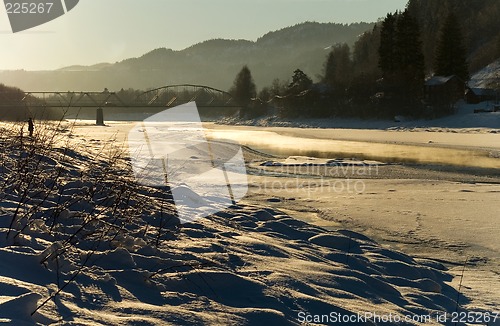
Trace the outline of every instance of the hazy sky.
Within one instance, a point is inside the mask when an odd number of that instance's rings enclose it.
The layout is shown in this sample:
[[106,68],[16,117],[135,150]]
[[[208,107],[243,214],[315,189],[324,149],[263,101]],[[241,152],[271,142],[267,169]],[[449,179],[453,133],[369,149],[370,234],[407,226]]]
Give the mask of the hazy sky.
[[155,48],[164,47],[180,50],[198,42],[213,38],[245,39],[254,40],[268,32],[306,21],[349,23],[362,21],[371,22],[391,12],[405,7],[407,0],[154,0],[80,0],[79,4],[65,15],[45,24],[26,31],[13,34],[11,30],[5,9],[0,9],[0,69],[22,69],[31,70],[54,69],[75,64],[89,65],[101,62],[115,62],[126,58],[139,56]]

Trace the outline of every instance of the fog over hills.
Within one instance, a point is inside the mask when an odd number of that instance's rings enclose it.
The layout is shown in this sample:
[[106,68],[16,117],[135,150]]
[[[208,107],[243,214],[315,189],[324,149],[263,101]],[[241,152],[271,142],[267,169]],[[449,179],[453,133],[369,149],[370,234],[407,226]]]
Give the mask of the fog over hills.
[[270,85],[275,78],[286,79],[290,78],[294,70],[298,68],[315,78],[322,70],[323,64],[331,46],[337,43],[354,44],[359,35],[373,27],[374,23],[357,23],[348,25],[344,24],[306,22],[266,34],[255,41],[214,39],[199,43],[180,51],[163,48],[156,49],[138,58],[130,58],[113,64],[101,63],[90,66],[75,65],[52,71],[0,71],[0,83],[16,86],[26,90],[46,91],[87,90],[99,91],[105,88],[116,90],[123,88],[147,89],[167,85],[188,83],[205,85],[226,90],[231,86],[235,76],[244,64],[249,65],[258,88]]

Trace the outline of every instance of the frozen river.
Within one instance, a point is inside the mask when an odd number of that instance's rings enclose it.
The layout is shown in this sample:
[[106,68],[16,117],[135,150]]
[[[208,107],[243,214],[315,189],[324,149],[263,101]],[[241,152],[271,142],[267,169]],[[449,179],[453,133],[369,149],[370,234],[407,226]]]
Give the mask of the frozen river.
[[[327,228],[344,228],[358,231],[387,245],[417,257],[441,261],[449,264],[456,275],[460,275],[467,260],[463,282],[467,296],[500,308],[500,243],[498,236],[500,232],[499,172],[500,168],[500,134],[484,130],[473,132],[467,130],[451,132],[328,129],[266,128],[239,126],[223,126],[209,123],[204,125],[207,137],[219,140],[229,139],[262,151],[283,156],[297,155],[330,158],[344,158],[373,159],[385,162],[405,162],[457,167],[464,166],[468,168],[467,173],[443,172],[438,168],[412,164],[398,164],[382,167],[378,178],[359,179],[364,184],[361,192],[340,191],[330,186],[339,180],[338,176],[303,175],[299,176],[280,174],[278,170],[266,175],[249,174],[250,190],[244,200],[255,204],[277,208],[296,218]],[[79,122],[73,129],[73,138],[83,140],[89,147],[123,143],[134,124],[130,122],[107,122],[107,127],[97,127],[91,122]],[[476,170],[484,174],[491,174],[491,178],[478,179],[475,174]],[[390,169],[399,169],[399,174]]]

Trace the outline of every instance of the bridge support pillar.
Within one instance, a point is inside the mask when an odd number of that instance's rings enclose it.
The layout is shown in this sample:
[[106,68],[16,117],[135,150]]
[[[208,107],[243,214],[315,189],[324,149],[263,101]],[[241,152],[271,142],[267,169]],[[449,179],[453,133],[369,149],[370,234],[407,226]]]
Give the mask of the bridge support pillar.
[[104,126],[104,120],[103,109],[99,107],[96,112],[96,125],[103,126]]

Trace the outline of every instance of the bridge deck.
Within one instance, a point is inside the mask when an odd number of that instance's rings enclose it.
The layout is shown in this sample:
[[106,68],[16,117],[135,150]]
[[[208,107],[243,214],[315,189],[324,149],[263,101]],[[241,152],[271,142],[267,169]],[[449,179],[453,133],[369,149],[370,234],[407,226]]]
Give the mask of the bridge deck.
[[102,92],[85,92],[81,91],[75,92],[70,91],[64,92],[41,92],[33,91],[29,92],[9,93],[0,93],[0,107],[21,107],[40,108],[53,107],[76,108],[105,108],[109,107],[130,108],[163,107],[167,108],[176,106],[190,102],[196,102],[198,107],[240,107],[230,93],[206,86],[184,84],[182,85],[174,85],[161,87],[143,92],[136,96],[132,97],[126,91],[114,92],[110,92],[106,90]]

